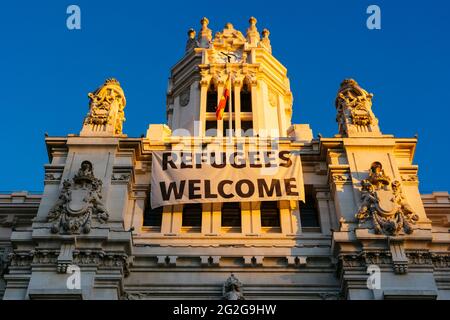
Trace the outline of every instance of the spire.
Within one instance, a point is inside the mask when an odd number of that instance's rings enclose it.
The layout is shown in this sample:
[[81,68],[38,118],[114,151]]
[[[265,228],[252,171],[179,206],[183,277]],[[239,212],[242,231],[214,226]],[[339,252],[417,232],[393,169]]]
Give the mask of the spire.
[[212,38],[212,33],[211,29],[208,28],[209,20],[205,17],[203,17],[200,22],[202,27],[198,36],[199,46],[203,48],[209,48]]
[[106,80],[104,84],[95,91],[88,94],[90,100],[89,107],[89,111],[84,121],[80,135],[85,136],[107,136],[122,135],[122,125],[125,120],[124,113],[126,102],[125,96],[119,82],[114,77]]
[[345,79],[341,84],[335,102],[337,113],[337,120],[340,134],[347,137],[352,136],[380,135],[381,133],[378,124],[378,120],[372,112],[372,95],[362,88],[359,85],[354,79]]
[[263,29],[262,34],[263,37],[259,44],[262,47],[266,49],[271,53],[272,53],[272,49],[269,37],[270,33],[270,32],[267,28]]
[[258,43],[260,39],[260,36],[256,26],[257,20],[256,18],[252,16],[249,20],[249,27],[248,27],[246,36],[248,43],[252,46],[257,46]]

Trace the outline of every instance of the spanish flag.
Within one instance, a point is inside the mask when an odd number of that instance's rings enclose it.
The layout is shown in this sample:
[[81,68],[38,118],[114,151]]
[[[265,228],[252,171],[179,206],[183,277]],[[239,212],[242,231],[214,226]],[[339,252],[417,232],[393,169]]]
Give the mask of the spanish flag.
[[230,93],[228,88],[228,82],[227,84],[225,90],[224,90],[219,102],[218,106],[216,108],[216,119],[218,120],[222,120],[223,118],[223,113],[224,115],[226,105],[229,98]]

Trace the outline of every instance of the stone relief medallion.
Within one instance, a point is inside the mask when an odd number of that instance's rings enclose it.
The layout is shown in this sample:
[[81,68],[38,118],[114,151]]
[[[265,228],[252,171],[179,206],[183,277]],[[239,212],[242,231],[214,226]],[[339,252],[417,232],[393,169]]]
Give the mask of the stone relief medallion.
[[89,233],[91,229],[92,217],[95,217],[101,223],[108,221],[109,215],[102,201],[101,191],[102,187],[102,181],[94,176],[92,164],[88,161],[83,161],[77,174],[73,177],[72,181],[65,180],[59,198],[48,214],[48,221],[53,223],[51,230],[52,233],[72,234]]
[[418,216],[412,209],[402,194],[400,182],[396,181],[391,182],[389,177],[385,175],[380,162],[374,162],[371,166],[369,177],[361,182],[362,187],[361,194],[361,205],[355,217],[361,222],[371,220],[376,234],[397,235],[402,231],[407,234],[413,233],[413,226],[418,220]]
[[180,97],[180,106],[184,107],[184,106],[188,105],[188,104],[190,100],[190,88],[188,87],[181,92]]

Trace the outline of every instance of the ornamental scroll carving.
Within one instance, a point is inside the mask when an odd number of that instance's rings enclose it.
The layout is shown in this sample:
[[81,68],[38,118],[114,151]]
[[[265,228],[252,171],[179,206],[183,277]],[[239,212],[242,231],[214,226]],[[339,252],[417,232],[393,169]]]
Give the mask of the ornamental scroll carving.
[[122,134],[122,130],[123,122],[125,121],[124,110],[126,103],[125,95],[119,83],[116,79],[112,78],[106,80],[102,86],[94,92],[88,94],[90,101],[89,107],[90,109],[84,121],[84,125],[101,126],[111,126],[114,134]]
[[242,289],[243,285],[234,275],[235,274],[231,274],[231,275],[225,282],[223,286],[223,299],[226,300],[245,300]]
[[370,169],[369,178],[362,181],[361,200],[362,201],[356,217],[360,222],[371,220],[376,234],[397,235],[402,231],[409,235],[413,232],[413,225],[418,221],[418,216],[413,210],[402,193],[400,182],[396,180],[392,182],[390,178],[385,174],[380,162],[374,162]]
[[102,199],[101,191],[102,189],[102,181],[94,176],[92,164],[88,161],[83,161],[80,168],[71,181],[65,179],[59,198],[56,203],[49,212],[48,217],[48,221],[53,222],[51,229],[52,233],[77,234],[82,233],[89,233],[91,229],[92,217],[96,218],[101,223],[107,222],[109,215]]

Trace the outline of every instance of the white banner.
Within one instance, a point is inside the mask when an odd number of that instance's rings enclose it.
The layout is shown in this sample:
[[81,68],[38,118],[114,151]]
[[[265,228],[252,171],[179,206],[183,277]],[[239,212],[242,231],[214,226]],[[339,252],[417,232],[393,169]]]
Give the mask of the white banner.
[[276,200],[304,200],[304,190],[301,160],[298,152],[286,150],[266,150],[262,151],[210,152],[202,151],[195,152],[179,151],[152,151],[151,191],[151,207],[155,208],[164,205],[190,203],[230,202]]

